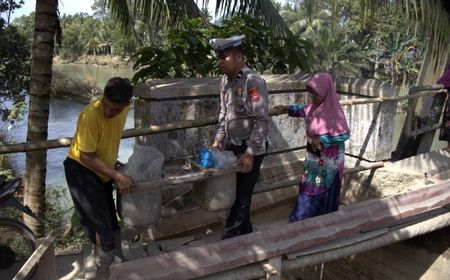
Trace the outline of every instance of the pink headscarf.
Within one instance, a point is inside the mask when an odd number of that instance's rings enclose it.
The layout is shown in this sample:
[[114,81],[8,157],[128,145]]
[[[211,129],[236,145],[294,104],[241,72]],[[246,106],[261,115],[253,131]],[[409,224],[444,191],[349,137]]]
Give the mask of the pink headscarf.
[[438,79],[436,83],[444,85],[445,88],[450,87],[450,68],[446,69],[448,70],[445,70],[444,74]]
[[320,104],[308,104],[305,109],[307,126],[306,131],[307,135],[312,137],[327,134],[334,136],[345,134],[350,132],[344,113],[339,103],[332,76],[327,73],[317,73],[307,81],[306,86],[312,89],[324,99]]

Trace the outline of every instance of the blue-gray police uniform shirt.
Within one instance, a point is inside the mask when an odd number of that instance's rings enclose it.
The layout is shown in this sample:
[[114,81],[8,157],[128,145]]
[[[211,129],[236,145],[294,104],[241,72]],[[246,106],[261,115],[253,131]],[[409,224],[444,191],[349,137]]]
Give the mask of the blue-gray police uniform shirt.
[[220,95],[221,104],[220,102],[219,126],[215,138],[217,141],[221,141],[227,136],[233,144],[238,145],[245,143],[247,146],[246,153],[254,156],[263,154],[267,151],[265,146],[268,133],[269,118],[268,97],[268,90],[265,81],[255,72],[246,66],[244,66],[236,79],[229,80],[225,74],[221,80]]

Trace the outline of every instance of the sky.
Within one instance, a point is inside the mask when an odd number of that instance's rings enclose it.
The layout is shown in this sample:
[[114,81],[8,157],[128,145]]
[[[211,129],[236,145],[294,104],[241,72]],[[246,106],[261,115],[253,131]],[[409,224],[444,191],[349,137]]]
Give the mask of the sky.
[[[74,14],[78,13],[83,12],[90,14],[92,14],[91,6],[95,0],[59,0],[59,9],[61,15],[66,14]],[[30,0],[24,0],[25,4],[19,9],[15,10],[11,17],[11,22],[15,18],[24,15],[28,15],[35,10],[36,1]],[[215,0],[209,0],[209,9],[214,11],[215,4]],[[277,0],[277,2],[285,3],[288,0]],[[199,2],[199,0],[196,1]]]
[[[59,9],[61,15],[66,14],[73,14],[81,12],[85,12],[89,14],[92,14],[91,6],[95,0],[59,0]],[[23,15],[28,15],[35,10],[36,0],[24,0],[25,4],[19,9],[18,9],[12,14],[11,21],[16,17],[19,17]]]

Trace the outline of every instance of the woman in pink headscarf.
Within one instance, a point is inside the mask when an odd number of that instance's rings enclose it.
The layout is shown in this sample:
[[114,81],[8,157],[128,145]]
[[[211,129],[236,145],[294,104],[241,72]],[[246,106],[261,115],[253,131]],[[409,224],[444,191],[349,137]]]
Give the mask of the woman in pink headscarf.
[[286,112],[292,117],[301,117],[306,119],[307,150],[304,166],[304,172],[300,178],[299,193],[296,204],[289,218],[289,222],[293,222],[339,210],[338,209],[341,185],[343,176],[344,162],[344,151],[345,147],[344,142],[350,138],[350,131],[343,111],[339,103],[332,76],[327,73],[317,73],[306,82],[306,89],[312,94],[312,103],[305,105],[275,106],[276,109]]

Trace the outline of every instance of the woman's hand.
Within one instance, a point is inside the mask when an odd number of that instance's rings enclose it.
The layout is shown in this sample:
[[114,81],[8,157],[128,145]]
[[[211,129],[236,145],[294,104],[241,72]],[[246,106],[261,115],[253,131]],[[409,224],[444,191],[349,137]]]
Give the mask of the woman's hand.
[[314,151],[320,148],[320,142],[321,144],[320,137],[315,137],[310,139],[312,140],[311,144],[312,146]]

